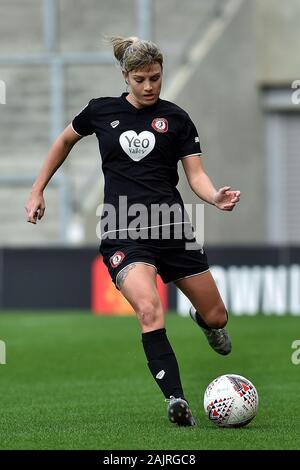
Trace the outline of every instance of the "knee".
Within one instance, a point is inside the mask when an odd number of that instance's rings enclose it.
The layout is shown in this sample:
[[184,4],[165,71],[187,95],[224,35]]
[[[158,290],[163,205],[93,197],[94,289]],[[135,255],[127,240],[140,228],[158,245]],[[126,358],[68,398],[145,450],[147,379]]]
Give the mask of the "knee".
[[143,299],[145,300],[140,300],[137,306],[136,312],[138,316],[140,322],[142,326],[146,327],[150,327],[160,322],[160,321],[163,316],[163,312],[161,312],[161,308],[159,302],[155,299]]
[[214,307],[209,316],[209,320],[207,322],[208,326],[215,329],[220,329],[225,327],[227,323],[228,319],[228,316],[226,308],[222,305],[217,305],[219,306]]

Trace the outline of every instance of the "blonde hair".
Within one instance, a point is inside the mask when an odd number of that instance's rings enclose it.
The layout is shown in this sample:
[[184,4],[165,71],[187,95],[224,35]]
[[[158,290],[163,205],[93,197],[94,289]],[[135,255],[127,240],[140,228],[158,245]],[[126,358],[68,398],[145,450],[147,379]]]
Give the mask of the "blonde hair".
[[115,57],[119,63],[122,71],[127,72],[143,68],[154,63],[158,63],[163,67],[163,56],[157,45],[150,41],[142,40],[136,37],[122,37],[116,36],[108,38],[108,41],[112,44]]

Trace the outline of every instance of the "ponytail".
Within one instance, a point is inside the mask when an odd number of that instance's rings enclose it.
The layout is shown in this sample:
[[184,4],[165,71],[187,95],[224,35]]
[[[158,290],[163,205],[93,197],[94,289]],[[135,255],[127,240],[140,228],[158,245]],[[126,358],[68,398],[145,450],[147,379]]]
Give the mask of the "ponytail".
[[133,70],[137,70],[154,63],[158,63],[163,67],[163,56],[157,45],[150,41],[141,40],[136,37],[126,37],[115,36],[107,38],[107,40],[113,47],[114,55],[121,67],[122,71],[129,72]]

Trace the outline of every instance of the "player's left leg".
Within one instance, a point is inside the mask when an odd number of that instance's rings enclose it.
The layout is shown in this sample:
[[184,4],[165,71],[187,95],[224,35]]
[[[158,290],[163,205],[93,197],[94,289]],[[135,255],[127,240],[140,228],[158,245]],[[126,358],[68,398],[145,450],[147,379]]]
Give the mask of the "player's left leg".
[[228,319],[228,315],[221,297],[211,273],[208,271],[200,274],[189,276],[179,280],[175,281],[176,286],[185,294],[192,304],[193,307],[190,310],[190,314],[193,320],[201,327],[207,338],[209,343],[214,350],[220,354],[225,355],[231,353],[231,342],[227,332],[224,328]]

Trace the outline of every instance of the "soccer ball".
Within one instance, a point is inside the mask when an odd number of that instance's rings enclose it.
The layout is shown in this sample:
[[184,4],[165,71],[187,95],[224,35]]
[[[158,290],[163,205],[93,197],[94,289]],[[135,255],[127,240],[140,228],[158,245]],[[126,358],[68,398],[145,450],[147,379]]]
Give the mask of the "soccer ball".
[[227,374],[218,377],[207,386],[204,396],[204,407],[206,414],[210,420],[220,427],[241,427],[247,425],[253,419],[257,412],[259,400],[257,391],[254,385],[247,379],[242,376],[234,374]]

